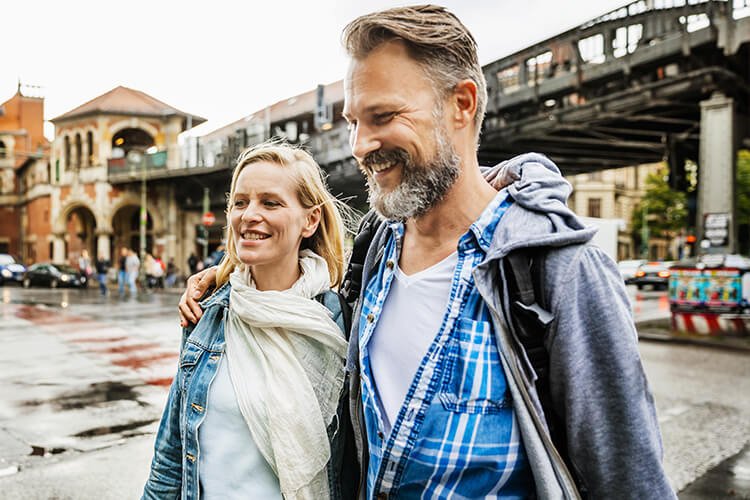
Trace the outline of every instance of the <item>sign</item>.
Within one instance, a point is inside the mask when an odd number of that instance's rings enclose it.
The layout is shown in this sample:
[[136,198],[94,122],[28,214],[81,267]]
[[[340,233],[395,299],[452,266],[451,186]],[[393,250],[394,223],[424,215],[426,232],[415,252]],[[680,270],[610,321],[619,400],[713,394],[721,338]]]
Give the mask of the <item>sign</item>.
[[203,214],[202,219],[202,224],[205,226],[210,226],[214,224],[216,220],[215,216],[213,212],[208,211]]
[[709,241],[711,247],[718,247],[727,246],[729,239],[730,213],[709,213],[704,215],[703,235],[704,239]]

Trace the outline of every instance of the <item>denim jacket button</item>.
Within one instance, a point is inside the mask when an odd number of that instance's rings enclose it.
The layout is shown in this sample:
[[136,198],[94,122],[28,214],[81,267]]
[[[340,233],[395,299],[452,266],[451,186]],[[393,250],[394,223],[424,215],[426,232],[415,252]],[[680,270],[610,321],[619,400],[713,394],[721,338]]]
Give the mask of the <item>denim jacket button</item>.
[[374,320],[374,316],[371,312],[370,314],[368,314],[366,318],[368,323],[372,323]]
[[190,461],[194,463],[196,460],[195,456],[190,454],[186,454],[186,458]]
[[388,260],[386,263],[386,267],[390,270],[392,270],[393,269],[395,265],[393,260]]
[[204,411],[204,407],[194,403],[191,403],[191,407],[196,411],[200,413],[201,413]]

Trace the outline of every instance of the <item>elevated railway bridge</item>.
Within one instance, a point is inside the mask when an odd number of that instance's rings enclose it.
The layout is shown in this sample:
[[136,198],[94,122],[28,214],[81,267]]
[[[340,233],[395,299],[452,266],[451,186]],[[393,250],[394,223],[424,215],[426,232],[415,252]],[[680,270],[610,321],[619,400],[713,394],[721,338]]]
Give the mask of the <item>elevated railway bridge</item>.
[[[566,175],[668,160],[672,187],[686,189],[686,159],[698,165],[699,178],[696,222],[700,239],[704,235],[702,227],[705,214],[720,214],[726,225],[727,238],[715,251],[736,250],[735,158],[738,147],[750,147],[748,113],[750,82],[750,0],[639,0],[483,66],[490,96],[478,154],[482,164],[492,164],[526,151],[539,151],[554,160]],[[209,187],[213,211],[221,214],[233,162],[243,147],[277,134],[306,145],[329,174],[329,182],[335,192],[355,198],[355,205],[365,206],[364,182],[352,158],[342,115],[343,87],[339,81],[312,92],[284,100],[206,136],[193,155],[197,168],[187,168],[174,175],[192,177],[185,185],[185,210],[197,210],[201,205],[203,187]]]

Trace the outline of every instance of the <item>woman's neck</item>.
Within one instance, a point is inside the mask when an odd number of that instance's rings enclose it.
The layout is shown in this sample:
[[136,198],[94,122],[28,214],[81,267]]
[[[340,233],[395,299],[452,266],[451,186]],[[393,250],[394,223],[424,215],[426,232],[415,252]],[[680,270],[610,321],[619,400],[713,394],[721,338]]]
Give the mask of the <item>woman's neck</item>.
[[291,288],[301,275],[301,272],[298,260],[295,259],[290,265],[281,266],[277,264],[270,266],[250,266],[250,272],[254,283],[257,290],[264,291],[282,291]]

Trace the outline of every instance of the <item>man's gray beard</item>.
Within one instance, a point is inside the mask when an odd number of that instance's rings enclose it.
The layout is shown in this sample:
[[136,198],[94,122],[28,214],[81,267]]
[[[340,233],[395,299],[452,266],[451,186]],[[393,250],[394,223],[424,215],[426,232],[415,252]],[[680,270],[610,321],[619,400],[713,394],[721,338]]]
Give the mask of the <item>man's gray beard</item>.
[[385,219],[403,222],[410,218],[417,218],[426,213],[444,198],[450,189],[455,183],[460,173],[460,159],[450,143],[444,130],[436,129],[436,151],[434,157],[425,164],[415,165],[406,153],[402,151],[405,161],[402,166],[402,180],[393,191],[383,194],[372,176],[367,175],[370,205]]

